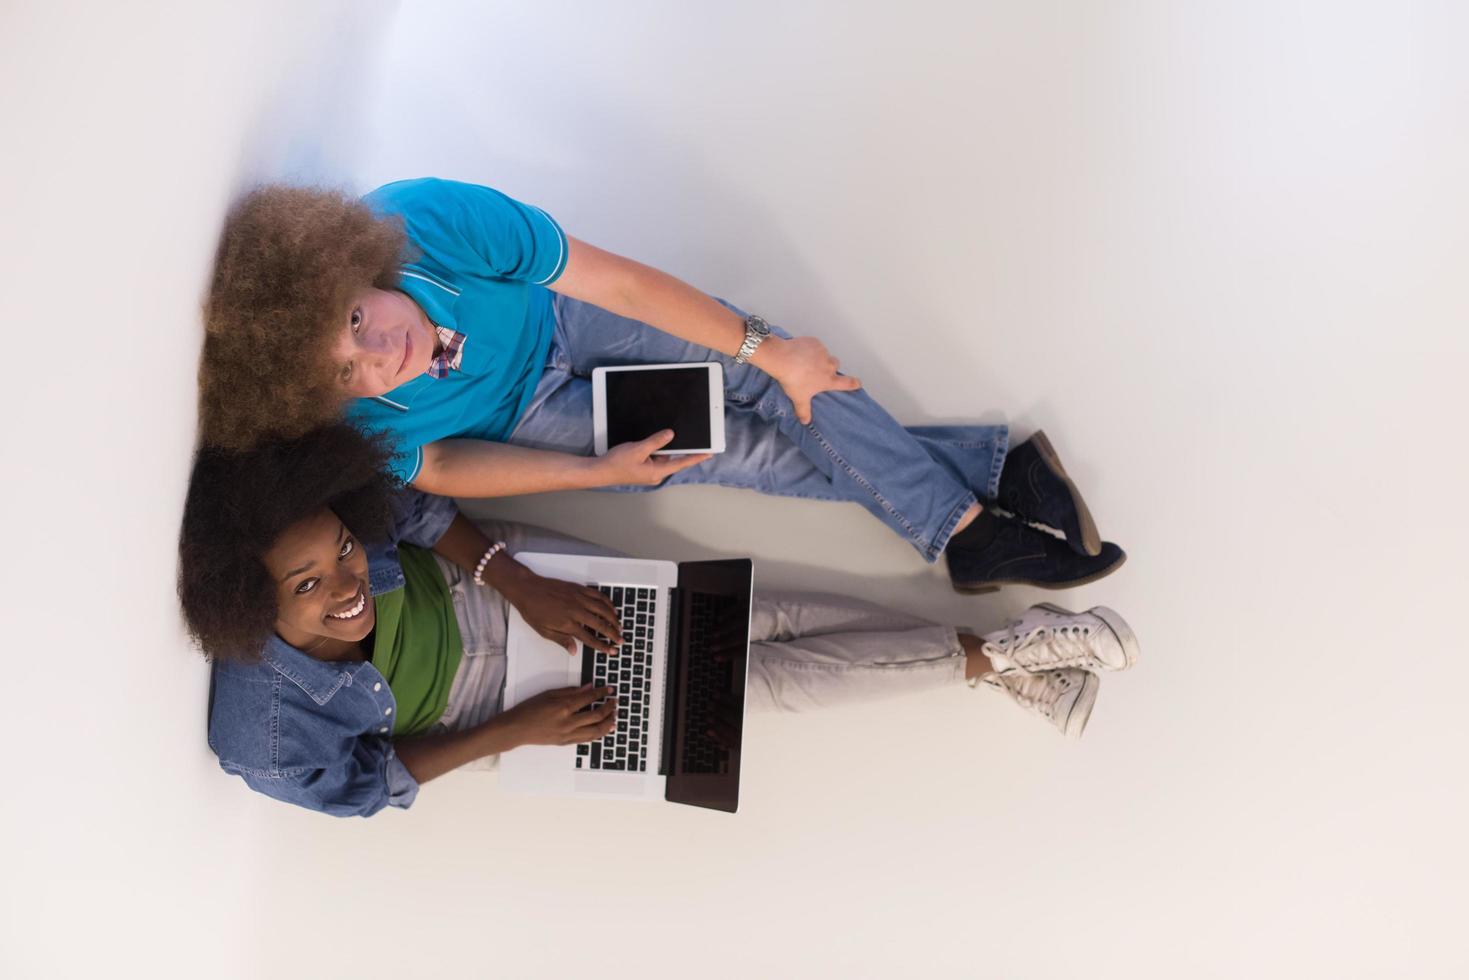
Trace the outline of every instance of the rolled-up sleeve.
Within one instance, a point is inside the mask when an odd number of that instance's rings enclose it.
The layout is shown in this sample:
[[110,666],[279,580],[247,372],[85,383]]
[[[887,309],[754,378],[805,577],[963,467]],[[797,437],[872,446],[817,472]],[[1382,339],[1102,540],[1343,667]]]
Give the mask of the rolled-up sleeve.
[[393,504],[393,539],[395,543],[400,541],[423,548],[431,548],[436,545],[458,513],[457,506],[451,498],[421,492],[411,488],[404,488],[395,498]]
[[340,763],[326,767],[270,774],[250,772],[239,773],[251,788],[279,800],[338,817],[371,816],[388,806],[407,809],[415,801],[420,785],[399,759],[390,742],[380,739],[360,738],[353,747],[351,754]]
[[390,747],[387,761],[386,774],[388,805],[403,808],[407,808],[415,801],[420,785]]

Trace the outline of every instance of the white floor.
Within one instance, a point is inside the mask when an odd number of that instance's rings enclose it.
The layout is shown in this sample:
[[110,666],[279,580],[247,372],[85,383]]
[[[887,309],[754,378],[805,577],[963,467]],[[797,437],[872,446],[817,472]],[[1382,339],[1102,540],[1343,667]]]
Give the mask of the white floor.
[[[0,817],[0,975],[13,976],[543,976],[754,977],[1461,977],[1469,970],[1461,929],[1465,842],[1465,477],[1469,129],[1464,10],[1431,3],[662,4],[27,4],[0,12],[0,212],[12,399],[3,424],[11,559],[3,569],[8,757]],[[1144,658],[1133,674],[1107,678],[1085,741],[1071,745],[997,699],[965,690],[849,711],[752,721],[741,814],[504,798],[489,774],[456,774],[427,787],[413,810],[345,823],[270,803],[219,772],[203,741],[206,667],[185,645],[173,605],[174,541],[192,437],[199,306],[222,210],[248,181],[275,178],[369,186],[423,173],[479,180],[547,208],[575,235],[654,264],[826,342],[903,421],[1008,420],[1021,436],[1045,426],[1128,565],[1065,601],[1116,606],[1141,634]],[[760,583],[847,591],[956,623],[994,625],[1042,596],[1022,590],[965,599],[862,510],[688,488],[644,497],[572,494],[497,502],[487,509],[654,555],[754,554]],[[629,940],[651,929],[652,952],[628,959]]]

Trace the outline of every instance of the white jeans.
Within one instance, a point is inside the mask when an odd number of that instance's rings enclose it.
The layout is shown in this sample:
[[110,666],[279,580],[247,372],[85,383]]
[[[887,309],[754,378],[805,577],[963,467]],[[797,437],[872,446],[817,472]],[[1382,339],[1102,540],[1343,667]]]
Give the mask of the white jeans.
[[[755,710],[799,711],[951,685],[964,678],[966,660],[956,630],[855,599],[818,594],[762,592],[754,596],[746,705]],[[433,731],[460,730],[476,726],[500,711],[503,693],[508,604],[496,590],[475,586],[463,569],[438,559],[452,596],[465,651],[450,690],[446,710]],[[505,540],[512,554],[523,551],[578,554],[617,555],[614,551],[542,528],[508,522],[483,521],[478,524],[490,540]]]

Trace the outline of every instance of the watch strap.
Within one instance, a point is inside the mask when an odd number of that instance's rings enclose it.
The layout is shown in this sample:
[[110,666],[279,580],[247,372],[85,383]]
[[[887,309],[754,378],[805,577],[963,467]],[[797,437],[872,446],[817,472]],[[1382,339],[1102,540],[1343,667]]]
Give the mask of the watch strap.
[[744,364],[750,359],[760,345],[770,334],[769,326],[763,319],[757,316],[751,315],[746,317],[744,324],[745,328],[745,337],[734,358],[735,364]]

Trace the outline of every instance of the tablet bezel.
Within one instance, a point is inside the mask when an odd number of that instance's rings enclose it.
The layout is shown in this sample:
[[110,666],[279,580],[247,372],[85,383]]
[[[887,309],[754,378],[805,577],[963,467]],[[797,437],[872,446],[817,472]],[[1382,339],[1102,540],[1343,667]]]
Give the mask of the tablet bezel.
[[616,371],[641,371],[701,368],[706,370],[709,382],[709,428],[711,445],[707,447],[660,451],[654,455],[672,456],[708,453],[721,453],[725,451],[724,407],[724,384],[722,364],[718,362],[682,362],[670,364],[640,364],[598,367],[592,371],[593,403],[594,448],[595,455],[602,456],[608,452],[607,437],[606,373]]

